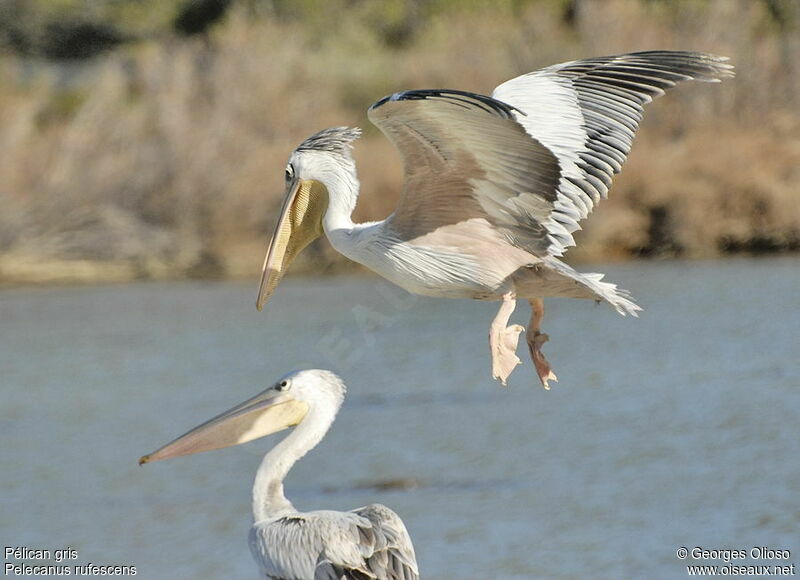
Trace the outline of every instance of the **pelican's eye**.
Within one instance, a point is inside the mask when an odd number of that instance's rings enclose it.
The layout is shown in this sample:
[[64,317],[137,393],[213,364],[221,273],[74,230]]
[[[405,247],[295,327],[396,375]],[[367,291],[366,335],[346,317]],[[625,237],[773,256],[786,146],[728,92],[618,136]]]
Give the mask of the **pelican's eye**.
[[281,391],[285,391],[289,389],[291,385],[290,381],[286,379],[284,379],[279,382],[276,386],[276,390]]
[[294,169],[291,163],[287,165],[285,172],[285,179],[287,183],[291,181],[294,177]]

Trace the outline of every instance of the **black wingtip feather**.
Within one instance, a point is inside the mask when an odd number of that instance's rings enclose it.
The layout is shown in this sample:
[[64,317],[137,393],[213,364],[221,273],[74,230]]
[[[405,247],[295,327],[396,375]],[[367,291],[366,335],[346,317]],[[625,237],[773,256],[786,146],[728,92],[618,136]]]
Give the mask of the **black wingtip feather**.
[[513,106],[488,96],[470,92],[452,89],[418,89],[399,92],[380,99],[371,106],[370,110],[376,109],[389,102],[395,101],[414,100],[441,99],[450,101],[460,106],[478,106],[486,111],[500,116],[504,118],[514,118],[514,111],[525,116],[524,112]]

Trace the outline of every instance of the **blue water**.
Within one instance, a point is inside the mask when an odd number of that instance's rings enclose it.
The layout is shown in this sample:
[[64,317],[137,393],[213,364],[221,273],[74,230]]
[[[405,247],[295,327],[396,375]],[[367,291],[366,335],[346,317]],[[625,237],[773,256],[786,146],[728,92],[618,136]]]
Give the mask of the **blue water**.
[[[498,304],[413,297],[374,278],[293,278],[284,282],[261,315],[254,309],[254,283],[180,283],[70,288],[5,290],[0,293],[0,433],[0,545],[74,549],[79,563],[135,565],[140,578],[255,578],[256,568],[247,548],[252,478],[261,456],[281,435],[240,447],[139,467],[137,457],[261,390],[289,369],[315,366],[337,370],[350,386],[344,407],[327,438],[289,473],[286,492],[299,509],[349,509],[371,502],[385,503],[405,518],[424,578],[686,578],[686,563],[675,556],[677,547],[788,549],[800,565],[800,259],[640,263],[580,269],[608,272],[608,279],[632,291],[645,311],[640,319],[621,318],[607,306],[572,300],[548,300],[544,329],[552,337],[545,350],[560,380],[548,393],[537,384],[523,343],[522,360],[505,390],[491,380],[486,331]],[[525,325],[529,312],[523,304],[514,318]]]

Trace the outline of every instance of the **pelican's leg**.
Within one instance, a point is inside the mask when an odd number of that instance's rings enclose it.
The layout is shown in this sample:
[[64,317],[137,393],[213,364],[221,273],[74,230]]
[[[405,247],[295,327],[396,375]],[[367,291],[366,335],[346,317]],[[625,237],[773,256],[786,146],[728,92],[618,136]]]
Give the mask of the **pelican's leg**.
[[544,315],[544,304],[541,298],[529,299],[532,309],[532,314],[530,324],[526,336],[531,356],[539,378],[545,389],[549,390],[550,387],[548,381],[552,380],[557,382],[558,380],[549,363],[541,350],[542,345],[549,340],[549,336],[540,331],[540,325]]
[[516,366],[522,362],[515,354],[518,342],[519,334],[526,329],[518,324],[507,326],[509,319],[515,308],[516,301],[514,292],[509,292],[503,295],[501,306],[496,316],[490,325],[489,336],[490,349],[492,358],[492,364],[493,378],[499,379],[505,387],[506,380]]

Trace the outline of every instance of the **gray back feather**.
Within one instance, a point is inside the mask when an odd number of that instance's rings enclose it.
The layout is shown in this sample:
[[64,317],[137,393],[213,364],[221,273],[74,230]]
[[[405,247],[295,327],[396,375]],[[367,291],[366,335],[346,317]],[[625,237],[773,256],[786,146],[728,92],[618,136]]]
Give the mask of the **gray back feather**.
[[390,509],[377,503],[348,512],[322,511],[294,514],[255,524],[251,531],[250,540],[251,550],[266,577],[275,579],[296,578],[314,578],[318,580],[418,580],[418,571],[413,546],[402,520]]

